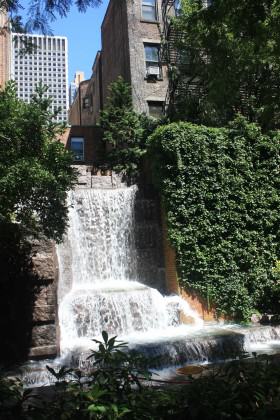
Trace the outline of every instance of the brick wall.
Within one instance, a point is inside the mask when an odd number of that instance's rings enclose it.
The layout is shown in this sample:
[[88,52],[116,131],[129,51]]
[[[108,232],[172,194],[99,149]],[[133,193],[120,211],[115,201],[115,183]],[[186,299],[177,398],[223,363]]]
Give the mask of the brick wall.
[[135,110],[141,113],[148,113],[148,101],[164,101],[166,95],[168,83],[167,72],[167,67],[162,65],[162,80],[146,80],[146,73],[144,43],[148,43],[160,45],[161,39],[161,0],[158,0],[158,22],[151,22],[143,21],[141,17],[141,0],[130,1],[128,0],[111,0],[108,7],[107,12],[102,25],[102,66],[103,96],[105,104],[108,93],[108,88],[110,83],[115,80],[120,74],[132,87],[133,102]]
[[11,57],[10,53],[11,49],[11,39],[10,34],[5,28],[8,24],[7,20],[7,16],[4,12],[0,12],[0,87],[3,87],[10,78]]
[[128,29],[127,14],[127,10],[126,6],[127,0],[111,0],[108,7],[101,29],[102,47],[102,82],[103,98],[105,103],[109,93],[108,88],[111,83],[117,79],[120,74],[129,84],[131,81],[130,71],[129,50]]
[[158,23],[143,21],[141,17],[141,0],[138,0],[133,2],[127,1],[128,15],[128,26],[129,48],[130,58],[131,80],[134,108],[139,112],[143,112],[148,113],[148,101],[164,101],[165,99],[168,85],[167,70],[167,66],[162,66],[162,80],[146,80],[146,74],[145,57],[144,44],[147,43],[160,45],[162,21],[161,16],[161,0],[158,0]]
[[82,125],[82,121],[83,117],[82,112],[83,111],[82,106],[84,96],[85,97],[90,81],[88,80],[84,80],[86,81],[81,82],[77,90],[77,93],[75,98],[69,110],[68,119],[68,120],[71,125]]
[[95,60],[92,67],[92,76],[91,81],[92,79],[91,88],[92,101],[91,118],[91,124],[95,124],[98,122],[100,111],[103,107],[103,103],[102,70],[102,64],[103,54],[99,51],[96,56]]
[[97,126],[73,126],[66,129],[63,135],[59,139],[65,146],[69,150],[71,150],[71,137],[84,137],[84,152],[85,160],[79,163],[87,164],[91,164],[97,161],[101,158],[103,151],[104,144],[102,142],[102,129]]

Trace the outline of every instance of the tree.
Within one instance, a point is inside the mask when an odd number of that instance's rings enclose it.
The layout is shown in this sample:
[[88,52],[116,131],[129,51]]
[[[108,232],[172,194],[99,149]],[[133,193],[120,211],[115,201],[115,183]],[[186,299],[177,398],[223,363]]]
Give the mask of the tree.
[[176,66],[171,69],[172,77],[176,79],[175,88],[175,108],[176,118],[209,125],[221,126],[232,119],[237,112],[244,115],[252,122],[258,122],[264,129],[279,128],[280,72],[280,6],[278,0],[256,0],[252,2],[245,0],[213,0],[211,5],[207,8],[202,8],[202,0],[183,0],[181,11],[178,17],[174,19],[172,24],[177,36],[175,45],[179,52],[180,59]]
[[58,241],[62,238],[67,222],[67,211],[66,198],[67,192],[73,185],[75,181],[75,173],[71,166],[72,156],[56,138],[65,127],[53,122],[53,116],[49,109],[50,99],[44,98],[47,88],[39,85],[30,103],[26,103],[17,98],[14,84],[10,81],[4,91],[0,91],[0,225],[13,224],[18,224],[24,233],[34,235],[43,234],[47,237]]
[[43,33],[49,33],[50,31],[49,23],[55,20],[58,16],[62,17],[66,17],[69,12],[72,5],[74,4],[77,8],[79,12],[85,12],[88,7],[96,7],[102,4],[102,0],[58,0],[31,0],[27,9],[27,21],[23,26],[20,13],[24,8],[24,1],[20,0],[0,0],[0,12],[6,12],[10,15],[12,27],[17,31],[39,31]]
[[118,172],[123,171],[128,175],[133,175],[138,171],[139,165],[142,158],[146,151],[144,133],[141,122],[142,117],[133,110],[131,91],[130,85],[125,82],[121,76],[117,80],[110,85],[110,93],[105,107],[100,116],[100,124],[104,131],[103,139],[108,145],[107,149],[108,153],[107,157],[111,167]]

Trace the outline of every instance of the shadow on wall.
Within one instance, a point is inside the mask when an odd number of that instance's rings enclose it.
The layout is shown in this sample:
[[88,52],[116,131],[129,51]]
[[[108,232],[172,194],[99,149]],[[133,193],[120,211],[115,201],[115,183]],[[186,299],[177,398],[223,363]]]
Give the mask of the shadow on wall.
[[1,336],[0,357],[0,364],[5,365],[27,359],[28,353],[31,343],[33,310],[36,293],[36,287],[37,277],[32,271],[31,246],[28,242],[23,239],[18,225],[12,224],[0,223],[0,332]]

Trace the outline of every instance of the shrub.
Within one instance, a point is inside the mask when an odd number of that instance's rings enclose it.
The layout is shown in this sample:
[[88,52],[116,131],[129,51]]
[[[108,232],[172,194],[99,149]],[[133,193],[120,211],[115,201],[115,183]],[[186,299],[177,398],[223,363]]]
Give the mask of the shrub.
[[279,133],[271,133],[264,136],[257,124],[249,124],[242,117],[238,117],[228,128],[209,128],[188,123],[174,123],[157,129],[149,141],[149,153],[153,166],[154,180],[161,193],[167,218],[169,239],[176,250],[180,284],[184,287],[195,289],[209,300],[215,306],[218,313],[231,315],[239,319],[247,319],[254,309],[268,310],[272,303],[276,304],[275,310],[279,310],[279,283],[275,275],[275,263],[279,256],[280,197],[279,192]]

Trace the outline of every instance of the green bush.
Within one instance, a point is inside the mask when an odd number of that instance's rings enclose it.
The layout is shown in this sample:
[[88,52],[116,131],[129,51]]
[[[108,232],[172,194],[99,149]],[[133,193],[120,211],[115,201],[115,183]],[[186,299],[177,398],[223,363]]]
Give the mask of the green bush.
[[93,353],[94,361],[92,370],[86,375],[78,370],[63,367],[58,371],[48,368],[56,380],[54,388],[48,390],[47,398],[43,393],[23,389],[22,383],[17,379],[5,378],[0,375],[0,418],[4,420],[85,420],[96,419],[113,420],[122,418],[128,420],[188,420],[196,420],[243,419],[247,420],[260,419],[278,419],[280,412],[279,383],[280,369],[276,359],[272,356],[257,357],[249,362],[243,359],[234,361],[220,367],[198,367],[190,366],[183,369],[185,377],[170,382],[168,386],[159,387],[147,386],[150,374],[145,367],[145,360],[138,354],[129,354],[125,348],[125,343],[118,343],[115,336],[109,339],[107,332],[103,332],[103,341],[98,341],[98,350]]
[[226,314],[239,319],[247,319],[254,309],[279,311],[279,279],[275,270],[275,264],[279,257],[280,196],[279,159],[279,133],[272,133],[264,135],[256,124],[249,124],[242,117],[238,117],[228,128],[209,128],[188,123],[174,123],[157,129],[151,136],[149,142],[149,153],[153,166],[154,178],[162,196],[167,218],[169,238],[176,251],[180,282],[183,287],[195,289],[214,305],[218,314]]

